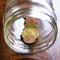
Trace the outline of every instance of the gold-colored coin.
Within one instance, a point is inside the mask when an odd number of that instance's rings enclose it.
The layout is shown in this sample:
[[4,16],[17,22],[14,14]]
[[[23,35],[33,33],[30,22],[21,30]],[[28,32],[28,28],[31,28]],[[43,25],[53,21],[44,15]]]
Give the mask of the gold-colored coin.
[[36,28],[25,28],[22,34],[23,39],[25,36],[33,36],[35,39],[39,37],[39,34]]

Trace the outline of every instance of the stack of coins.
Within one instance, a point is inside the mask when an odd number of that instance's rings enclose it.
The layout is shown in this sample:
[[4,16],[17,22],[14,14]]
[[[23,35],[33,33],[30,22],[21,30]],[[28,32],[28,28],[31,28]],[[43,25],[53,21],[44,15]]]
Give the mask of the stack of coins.
[[38,24],[37,23],[38,20],[35,18],[30,17],[26,17],[25,22],[25,27],[22,33],[23,41],[28,44],[33,44],[35,41],[36,43],[36,41],[39,36],[39,34],[37,28]]

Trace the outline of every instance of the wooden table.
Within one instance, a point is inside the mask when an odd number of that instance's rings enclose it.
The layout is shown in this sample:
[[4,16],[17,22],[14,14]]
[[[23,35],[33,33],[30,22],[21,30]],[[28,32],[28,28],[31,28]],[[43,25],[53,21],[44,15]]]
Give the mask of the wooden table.
[[[15,52],[9,48],[6,44],[4,40],[3,31],[3,25],[2,24],[4,11],[5,11],[6,0],[0,0],[0,60],[32,60],[36,60],[37,57],[37,60],[60,60],[60,43],[59,39],[57,39],[53,46],[47,50],[41,53],[39,53],[32,55],[22,55]],[[24,58],[25,59],[23,59],[23,58]],[[29,58],[31,59],[28,59]],[[33,58],[35,59],[32,59]]]

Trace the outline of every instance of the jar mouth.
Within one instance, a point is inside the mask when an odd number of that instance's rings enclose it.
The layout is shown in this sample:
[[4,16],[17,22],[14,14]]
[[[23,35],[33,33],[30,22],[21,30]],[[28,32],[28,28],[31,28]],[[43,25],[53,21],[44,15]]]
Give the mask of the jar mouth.
[[[26,54],[34,53],[41,52],[51,47],[55,41],[57,36],[57,34],[58,28],[57,30],[56,16],[54,12],[54,10],[47,1],[42,0],[43,2],[38,2],[40,3],[36,2],[32,2],[30,1],[29,5],[28,3],[26,4],[27,3],[24,4],[19,2],[19,5],[17,1],[17,3],[12,5],[9,7],[8,6],[8,10],[5,14],[4,19],[4,24],[3,22],[4,26],[4,37],[7,44],[10,48],[19,53]],[[25,42],[26,38],[25,40],[25,35],[29,37],[28,40],[32,40],[30,38],[31,36],[33,41],[34,40],[35,42],[35,40],[37,41],[32,44],[26,44],[26,40]],[[26,16],[27,17],[29,18],[27,21],[31,21],[28,23],[26,21]],[[21,35],[23,38],[24,39],[21,39]],[[24,29],[25,31],[23,35],[23,33]],[[44,1],[46,3],[43,3]],[[38,20],[33,20],[35,19],[36,19]],[[25,4],[25,8],[24,6]],[[30,20],[31,18],[32,20]]]

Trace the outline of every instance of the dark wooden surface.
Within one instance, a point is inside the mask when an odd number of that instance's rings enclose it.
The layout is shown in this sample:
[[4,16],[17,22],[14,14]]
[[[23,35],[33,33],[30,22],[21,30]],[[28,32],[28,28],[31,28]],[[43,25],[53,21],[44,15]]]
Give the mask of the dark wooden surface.
[[[45,51],[44,52],[32,55],[22,55],[15,52],[9,48],[6,44],[4,40],[3,33],[3,27],[2,23],[3,19],[3,15],[5,10],[6,0],[0,0],[0,60],[36,60],[36,59],[39,60],[60,60],[60,42],[58,38],[55,43],[52,47]],[[25,59],[23,59],[23,58],[24,58]],[[31,59],[28,59],[29,58]],[[32,58],[33,58],[34,59],[32,59]]]

